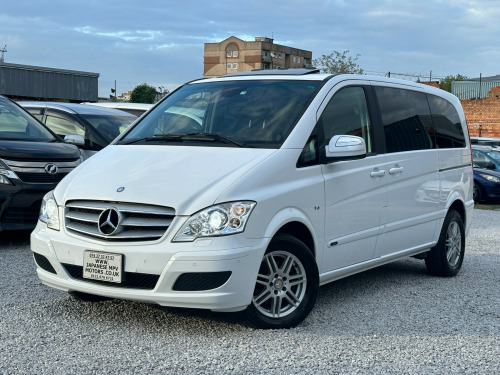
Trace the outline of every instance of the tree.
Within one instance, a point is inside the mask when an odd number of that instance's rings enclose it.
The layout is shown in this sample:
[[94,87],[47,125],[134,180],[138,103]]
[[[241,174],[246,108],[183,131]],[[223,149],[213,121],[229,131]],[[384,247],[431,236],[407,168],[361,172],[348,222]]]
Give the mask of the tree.
[[469,78],[460,74],[455,75],[457,76],[449,75],[447,76],[440,81],[440,88],[446,91],[451,92],[452,81],[453,82],[454,81],[461,80]]
[[156,88],[145,83],[144,83],[135,87],[132,92],[130,98],[130,102],[135,103],[145,103],[152,104],[154,101],[157,94]]
[[323,73],[345,73],[362,74],[363,70],[356,62],[360,56],[359,54],[353,57],[349,55],[349,50],[346,50],[341,53],[337,51],[333,51],[330,55],[323,55],[319,58],[313,60],[313,65],[320,67]]

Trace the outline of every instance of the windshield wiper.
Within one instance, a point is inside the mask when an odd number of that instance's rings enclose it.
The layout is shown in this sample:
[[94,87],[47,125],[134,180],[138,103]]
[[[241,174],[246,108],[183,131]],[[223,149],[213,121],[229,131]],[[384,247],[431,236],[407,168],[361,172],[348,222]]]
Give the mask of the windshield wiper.
[[194,139],[198,140],[215,141],[220,141],[238,146],[239,147],[244,147],[244,145],[226,136],[214,133],[187,133],[188,136],[196,137]]
[[172,141],[184,141],[183,137],[187,135],[186,133],[164,133],[160,134],[156,134],[152,137],[147,137],[126,141],[122,141],[117,144],[122,144],[127,145],[140,142],[152,142],[159,141],[159,142],[163,141],[167,142]]
[[217,134],[211,133],[165,133],[161,134],[157,134],[152,137],[146,137],[138,139],[127,141],[121,142],[118,144],[125,144],[127,145],[140,142],[173,142],[196,141],[206,141],[210,142],[219,141],[230,144],[235,145],[239,147],[244,147],[244,145],[225,136]]

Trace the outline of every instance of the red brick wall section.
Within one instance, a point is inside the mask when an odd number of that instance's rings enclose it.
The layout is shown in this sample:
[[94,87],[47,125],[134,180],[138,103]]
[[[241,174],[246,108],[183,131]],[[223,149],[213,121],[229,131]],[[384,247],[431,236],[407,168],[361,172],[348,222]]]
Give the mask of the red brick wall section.
[[491,89],[486,98],[480,99],[474,99],[460,100],[463,107],[468,125],[469,133],[470,137],[475,137],[479,136],[484,137],[491,137],[500,138],[500,86]]

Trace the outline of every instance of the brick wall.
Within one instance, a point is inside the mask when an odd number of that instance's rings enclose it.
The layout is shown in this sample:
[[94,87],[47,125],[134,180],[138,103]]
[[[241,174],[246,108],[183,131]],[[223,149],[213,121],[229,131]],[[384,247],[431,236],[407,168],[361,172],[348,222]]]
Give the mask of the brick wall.
[[493,137],[500,138],[500,86],[491,89],[486,98],[482,99],[474,99],[460,100],[464,110],[468,125],[470,136]]

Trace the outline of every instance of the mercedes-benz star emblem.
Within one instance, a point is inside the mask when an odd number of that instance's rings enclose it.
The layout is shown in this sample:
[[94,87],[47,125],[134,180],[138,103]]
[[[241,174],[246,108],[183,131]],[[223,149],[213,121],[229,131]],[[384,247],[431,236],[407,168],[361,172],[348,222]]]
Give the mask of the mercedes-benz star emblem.
[[58,171],[58,169],[56,165],[52,164],[46,164],[44,168],[46,172],[46,173],[51,174],[56,174]]
[[104,210],[100,215],[98,221],[98,227],[100,232],[105,235],[111,235],[115,234],[119,232],[121,228],[121,214],[115,207],[111,207]]

